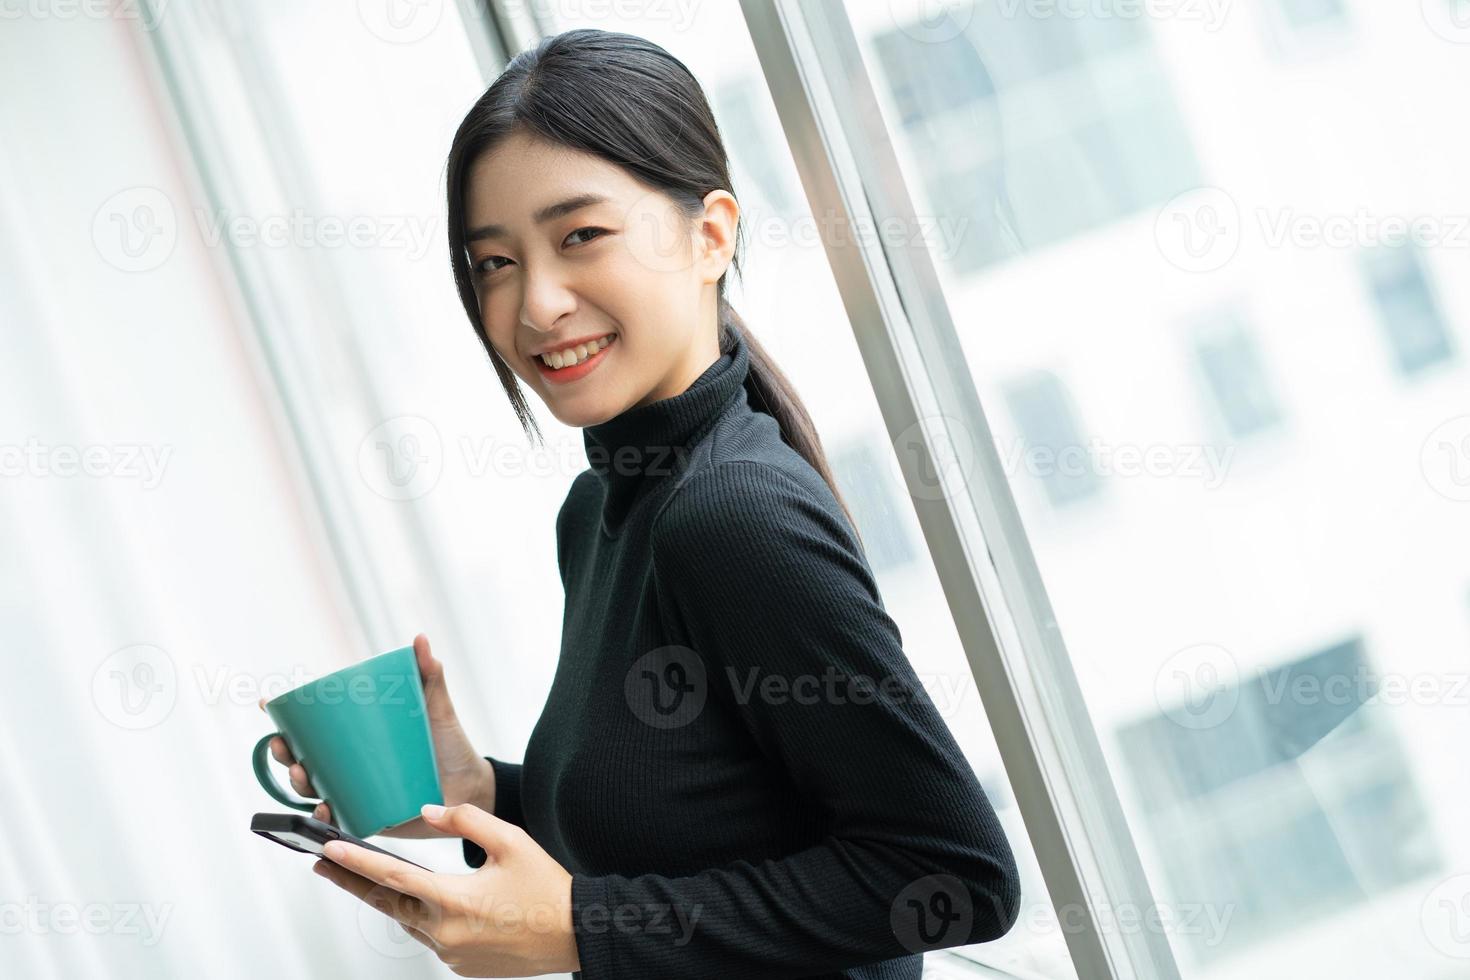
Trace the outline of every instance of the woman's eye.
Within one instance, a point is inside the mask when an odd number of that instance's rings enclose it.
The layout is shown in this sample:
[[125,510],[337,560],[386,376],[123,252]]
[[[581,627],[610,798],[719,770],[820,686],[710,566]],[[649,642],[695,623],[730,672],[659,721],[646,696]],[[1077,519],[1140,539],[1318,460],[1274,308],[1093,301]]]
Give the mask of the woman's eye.
[[487,275],[496,271],[505,266],[496,265],[486,267],[497,260],[502,260],[508,263],[510,260],[500,256],[490,256],[476,266],[477,271],[482,275]]
[[[591,237],[597,237],[598,234],[604,233],[605,230],[597,227],[585,227],[574,230],[568,237],[566,241],[570,241],[575,236],[580,235],[585,232],[590,232],[597,233]],[[585,239],[584,242],[578,242],[573,244],[585,243]]]

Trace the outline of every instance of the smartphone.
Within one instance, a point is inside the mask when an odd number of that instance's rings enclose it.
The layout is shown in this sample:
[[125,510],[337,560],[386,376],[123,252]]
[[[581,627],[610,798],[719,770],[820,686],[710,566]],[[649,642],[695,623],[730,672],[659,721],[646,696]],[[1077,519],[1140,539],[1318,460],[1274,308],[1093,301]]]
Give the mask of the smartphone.
[[301,813],[255,813],[250,827],[253,832],[297,851],[324,857],[323,850],[326,843],[335,840],[340,840],[393,857],[433,873],[431,870],[418,863],[360,839],[336,827]]

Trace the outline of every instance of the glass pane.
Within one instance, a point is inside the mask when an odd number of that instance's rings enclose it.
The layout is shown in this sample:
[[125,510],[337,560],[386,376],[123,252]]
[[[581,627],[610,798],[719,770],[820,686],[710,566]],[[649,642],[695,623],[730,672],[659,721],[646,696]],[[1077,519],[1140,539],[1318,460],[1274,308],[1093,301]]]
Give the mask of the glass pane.
[[[621,17],[619,5],[552,6],[564,16],[547,30],[592,27],[641,35],[665,47],[692,70],[710,97],[733,167],[747,237],[743,281],[731,279],[731,302],[800,392],[817,426],[844,497],[853,509],[887,610],[901,628],[906,653],[976,772],[1002,820],[1021,869],[1026,904],[1022,919],[1004,939],[963,950],[987,963],[1051,977],[1073,977],[1073,971],[971,675],[928,554],[829,267],[740,10],[737,4],[702,4],[684,21],[632,4]],[[928,954],[926,968],[945,962],[945,954]]]
[[1470,305],[1465,249],[1470,243],[1470,152],[1455,95],[1470,82],[1465,5],[1268,0],[1265,31],[1254,5],[1002,3],[849,7],[922,221],[950,232],[934,251],[956,327],[1181,968],[1189,978],[1461,976],[1469,956],[1470,860],[1456,822],[1467,802],[1467,775],[1458,748],[1470,734],[1466,705],[1470,515],[1470,378],[1459,355]]

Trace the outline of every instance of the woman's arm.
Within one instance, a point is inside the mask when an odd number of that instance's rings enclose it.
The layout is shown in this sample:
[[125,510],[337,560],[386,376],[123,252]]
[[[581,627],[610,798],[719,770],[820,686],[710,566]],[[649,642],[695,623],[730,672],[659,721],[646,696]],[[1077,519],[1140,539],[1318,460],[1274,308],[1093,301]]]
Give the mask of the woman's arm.
[[[573,875],[573,920],[584,980],[625,976],[802,977],[934,949],[992,940],[1007,932],[1019,913],[1020,885],[1011,850],[971,767],[918,681],[837,503],[771,465],[737,460],[698,474],[676,494],[657,521],[652,549],[656,584],[666,624],[682,624],[683,639],[703,660],[711,696],[729,700],[765,754],[829,815],[830,835],[819,844],[775,860],[741,861],[688,876]],[[672,926],[667,932],[618,928],[616,914],[628,909],[661,911]],[[777,676],[785,697],[762,696],[762,678]]]

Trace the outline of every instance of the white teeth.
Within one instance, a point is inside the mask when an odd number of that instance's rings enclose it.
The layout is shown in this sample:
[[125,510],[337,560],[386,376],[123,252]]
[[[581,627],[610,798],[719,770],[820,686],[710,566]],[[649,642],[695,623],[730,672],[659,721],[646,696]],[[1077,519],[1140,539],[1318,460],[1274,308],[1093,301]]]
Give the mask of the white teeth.
[[540,355],[543,362],[554,369],[558,369],[581,362],[589,356],[606,347],[611,341],[611,335],[607,335],[593,342],[589,342],[567,350]]

